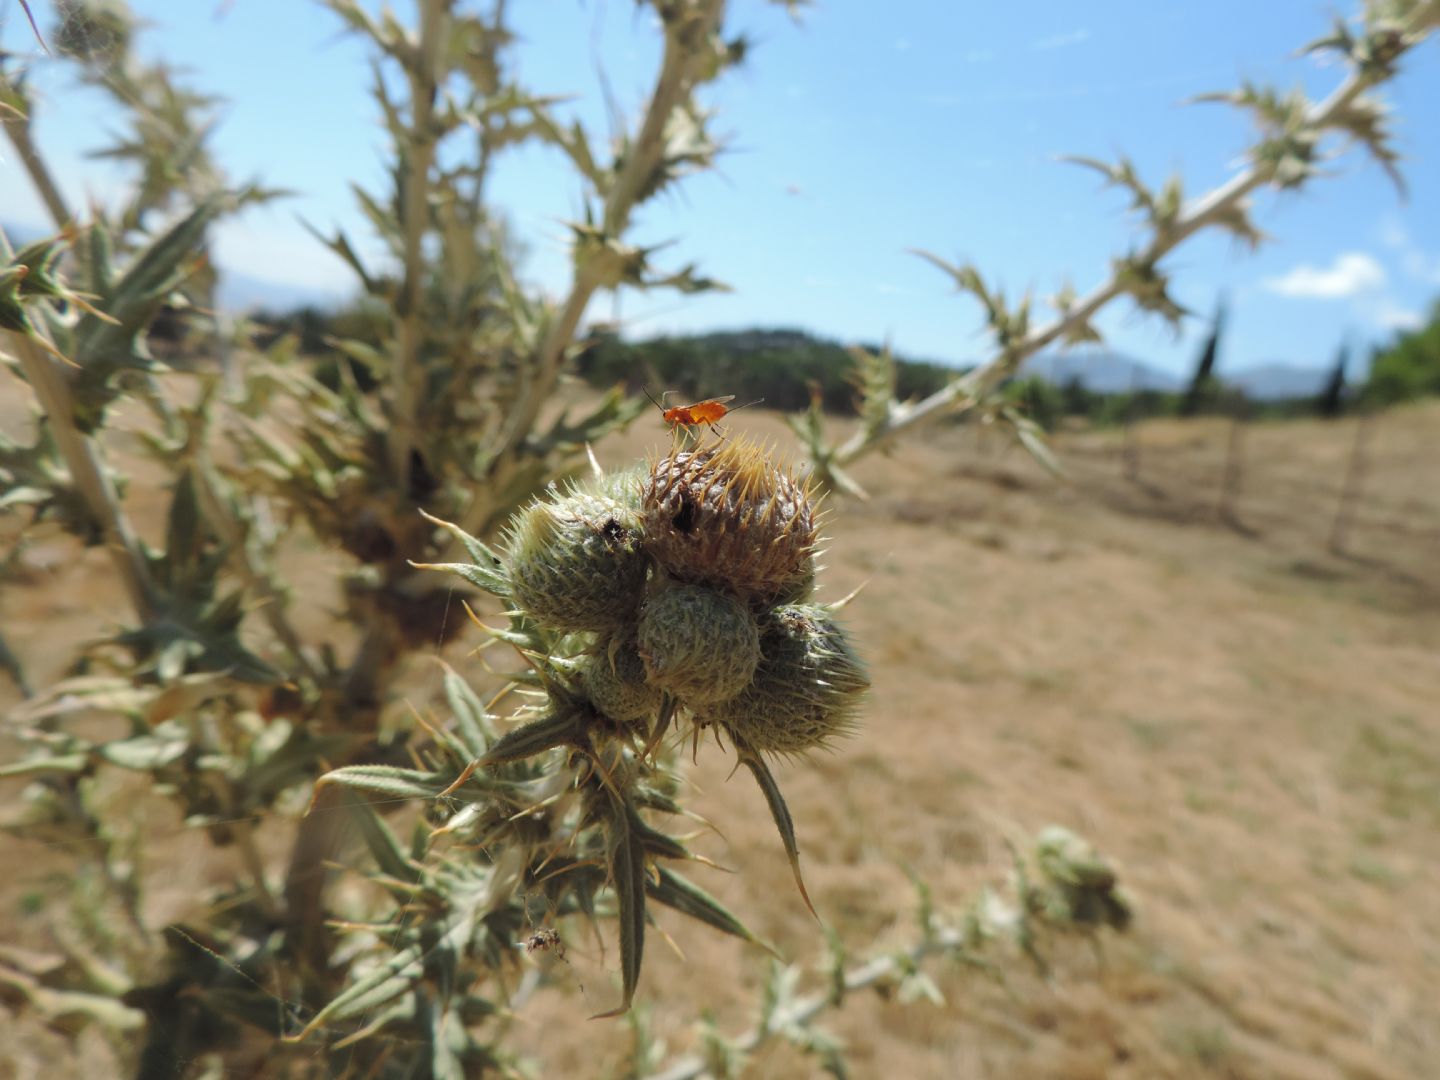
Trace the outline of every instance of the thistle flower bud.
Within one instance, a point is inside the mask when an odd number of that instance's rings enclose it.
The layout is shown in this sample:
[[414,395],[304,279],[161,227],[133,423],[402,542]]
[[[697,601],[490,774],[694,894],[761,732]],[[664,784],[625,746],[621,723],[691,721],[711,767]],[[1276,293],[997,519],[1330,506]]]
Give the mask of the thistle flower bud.
[[632,622],[647,576],[649,561],[641,546],[639,516],[634,508],[612,495],[576,489],[564,497],[534,503],[517,514],[511,524],[507,545],[511,592],[515,604],[543,626],[562,631],[612,631]]
[[579,670],[582,682],[591,701],[598,710],[621,724],[631,725],[652,719],[661,705],[661,690],[647,682],[644,663],[639,653],[635,634],[631,632],[615,639],[582,658]]
[[724,701],[740,693],[751,683],[760,655],[759,630],[746,604],[725,593],[701,586],[677,585],[653,595],[645,604],[638,627],[638,642],[649,683],[673,695],[691,709]]
[[744,600],[766,604],[804,596],[813,580],[818,519],[809,488],[772,462],[763,447],[736,438],[719,446],[675,452],[655,463],[640,490],[646,549],[669,574],[679,581],[720,586]]
[[738,742],[758,751],[793,754],[819,747],[853,729],[860,698],[870,683],[863,666],[828,609],[817,605],[787,605],[775,609],[766,616],[760,643],[762,657],[751,685],[736,697],[702,711],[702,721],[722,724]]

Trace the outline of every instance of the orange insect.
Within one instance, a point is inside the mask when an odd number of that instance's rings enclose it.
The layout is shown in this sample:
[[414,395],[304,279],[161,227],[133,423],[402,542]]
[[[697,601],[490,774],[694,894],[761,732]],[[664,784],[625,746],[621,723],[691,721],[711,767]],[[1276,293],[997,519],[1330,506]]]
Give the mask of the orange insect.
[[759,399],[734,408],[727,408],[728,403],[735,399],[735,395],[705,400],[694,404],[667,408],[646,390],[646,394],[661,412],[665,422],[673,430],[679,428],[694,429],[707,424],[722,438],[717,423],[729,414],[752,405],[762,403],[764,399]]

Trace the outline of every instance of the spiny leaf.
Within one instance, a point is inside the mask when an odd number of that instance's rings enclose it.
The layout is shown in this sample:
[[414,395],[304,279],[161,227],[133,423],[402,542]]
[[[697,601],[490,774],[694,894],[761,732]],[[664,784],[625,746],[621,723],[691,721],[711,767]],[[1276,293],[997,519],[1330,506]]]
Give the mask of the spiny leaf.
[[1239,200],[1230,204],[1215,214],[1211,220],[1215,226],[1229,232],[1235,240],[1245,243],[1253,252],[1268,238],[1254,223],[1250,216],[1251,206],[1249,200]]
[[658,880],[647,880],[647,893],[651,898],[701,922],[774,953],[773,947],[759,939],[735,916],[710,894],[670,868],[662,865],[657,867]]
[[1045,440],[1043,429],[1032,419],[1022,416],[1012,408],[1007,407],[1002,410],[1002,415],[1011,425],[1019,442],[1039,464],[1056,477],[1064,477],[1064,472]]
[[0,765],[0,778],[6,778],[49,773],[64,773],[77,774],[85,771],[90,765],[90,755],[83,753],[55,756],[37,757],[6,765]]
[[302,220],[301,225],[325,246],[335,253],[356,273],[366,294],[373,296],[381,292],[377,279],[372,276],[350,243],[343,231],[337,229],[333,236],[326,236],[313,226]]
[[165,725],[171,729],[171,737],[163,737],[157,734],[142,734],[129,739],[112,741],[99,747],[99,756],[110,763],[131,771],[143,772],[161,769],[183,757],[189,748],[189,741],[183,728],[176,731],[173,725]]
[[409,565],[416,569],[433,570],[455,574],[476,587],[497,596],[505,597],[509,595],[509,586],[508,579],[480,565],[472,563],[449,563],[441,564],[410,561]]
[[317,786],[332,785],[371,792],[399,799],[417,798],[432,799],[447,786],[448,780],[439,774],[388,765],[357,765],[344,767],[327,772],[317,780]]
[[472,758],[478,758],[484,755],[494,735],[493,720],[470,684],[450,667],[445,664],[443,682],[446,699],[451,709],[459,736]]
[[762,790],[778,830],[799,891],[808,910],[818,922],[819,917],[808,895],[800,869],[798,845],[790,812],[772,774],[764,761],[756,752],[738,743],[737,751],[743,764],[749,769]]
[[421,510],[421,516],[434,525],[446,530],[460,542],[472,559],[472,564],[412,564],[419,568],[438,569],[458,574],[484,590],[502,598],[510,595],[509,581],[505,573],[504,560],[486,544],[466,532],[458,525],[440,519]]
[[299,1033],[285,1037],[285,1042],[302,1042],[329,1023],[365,1014],[392,1001],[409,990],[424,975],[423,948],[414,944],[393,954],[326,1004]]
[[1405,182],[1397,166],[1400,156],[1393,144],[1393,133],[1390,127],[1390,111],[1384,102],[1372,95],[1359,95],[1331,118],[1331,126],[1340,129],[1363,145],[1386,173],[1402,197],[1407,194]]
[[577,745],[585,738],[585,732],[581,717],[567,710],[561,710],[509,732],[496,741],[479,761],[480,768],[524,759],[554,748],[566,745]]
[[898,370],[888,344],[877,354],[857,346],[848,350],[855,366],[852,381],[860,395],[859,411],[864,430],[873,437],[882,431],[888,421],[898,379]]
[[606,789],[610,812],[606,822],[611,881],[616,896],[619,914],[622,988],[622,1003],[616,1008],[591,1018],[602,1019],[623,1015],[631,1007],[641,968],[646,920],[645,905],[646,885],[645,852],[640,833],[641,822],[629,801]]
[[[1088,318],[1078,319],[1071,320],[1061,336],[1065,345],[1075,345],[1092,342],[1101,342],[1104,338]],[[1067,282],[1048,300],[1051,306],[1064,320],[1070,320],[1078,299],[1073,285]]]
[[349,796],[348,803],[355,811],[355,818],[368,847],[382,873],[400,882],[415,882],[420,878],[421,868],[414,862],[398,839],[368,801],[355,796]]

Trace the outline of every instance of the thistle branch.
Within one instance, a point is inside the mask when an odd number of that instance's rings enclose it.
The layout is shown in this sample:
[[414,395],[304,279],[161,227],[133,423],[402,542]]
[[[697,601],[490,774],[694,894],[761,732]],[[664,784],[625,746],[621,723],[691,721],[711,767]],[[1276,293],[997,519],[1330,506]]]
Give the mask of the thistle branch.
[[[958,953],[966,949],[965,935],[959,929],[943,929],[898,953],[880,957],[844,973],[844,989],[846,993],[862,990],[892,980],[910,970],[926,958],[939,954]],[[745,1053],[754,1051],[777,1031],[792,1027],[802,1027],[827,1009],[836,1006],[834,989],[803,998],[775,1011],[764,1024],[759,1025],[730,1043],[734,1048]],[[695,1080],[708,1074],[709,1063],[700,1055],[689,1055],[676,1061],[664,1071],[650,1076],[647,1080]]]
[[[869,425],[823,455],[827,463],[842,467],[876,450],[885,448],[900,436],[950,412],[964,412],[982,403],[998,385],[1013,374],[1026,357],[1059,340],[1084,333],[1094,315],[1116,298],[1131,292],[1121,272],[1125,266],[1153,267],[1172,250],[1206,227],[1243,225],[1248,196],[1265,185],[1294,186],[1294,181],[1257,162],[1187,205],[1161,228],[1157,227],[1149,243],[1123,261],[1105,282],[1067,306],[1060,316],[1014,340],[1001,341],[999,350],[981,365],[915,404],[893,403],[884,424]],[[1303,129],[1317,134],[1327,129],[1340,128],[1366,90],[1394,76],[1394,68],[1356,65],[1346,79],[1326,98],[1311,105],[1304,113]],[[1440,6],[1432,2],[1416,6],[1398,39],[1396,57],[1419,43],[1434,26]]]
[[[603,233],[614,238],[624,233],[648,183],[662,165],[666,147],[666,126],[700,81],[705,45],[722,21],[725,0],[700,0],[692,11],[666,20],[663,59],[638,133],[624,161],[604,193]],[[522,398],[510,419],[497,460],[501,473],[488,491],[504,491],[507,471],[515,469],[514,454],[535,426],[540,408],[551,397],[580,322],[594,293],[601,287],[603,276],[594,259],[577,259],[569,293],[536,350],[529,393]],[[470,532],[480,532],[497,508],[485,499],[475,499],[461,524]]]

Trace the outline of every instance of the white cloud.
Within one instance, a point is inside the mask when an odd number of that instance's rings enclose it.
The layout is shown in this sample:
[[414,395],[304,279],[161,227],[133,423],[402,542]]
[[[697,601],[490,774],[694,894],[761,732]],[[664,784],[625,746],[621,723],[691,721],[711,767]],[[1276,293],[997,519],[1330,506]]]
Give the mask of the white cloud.
[[1338,255],[1328,270],[1303,263],[1281,276],[1266,279],[1261,283],[1267,290],[1286,297],[1312,299],[1336,299],[1350,297],[1382,287],[1386,280],[1385,271],[1372,256],[1357,251]]
[[1420,329],[1425,321],[1420,312],[1404,308],[1389,300],[1385,300],[1373,311],[1373,318],[1378,325],[1386,330],[1399,331],[1411,331]]
[[1069,47],[1082,43],[1090,38],[1090,31],[1084,27],[1069,32],[1052,35],[1032,42],[1031,47],[1033,51],[1045,51]]

